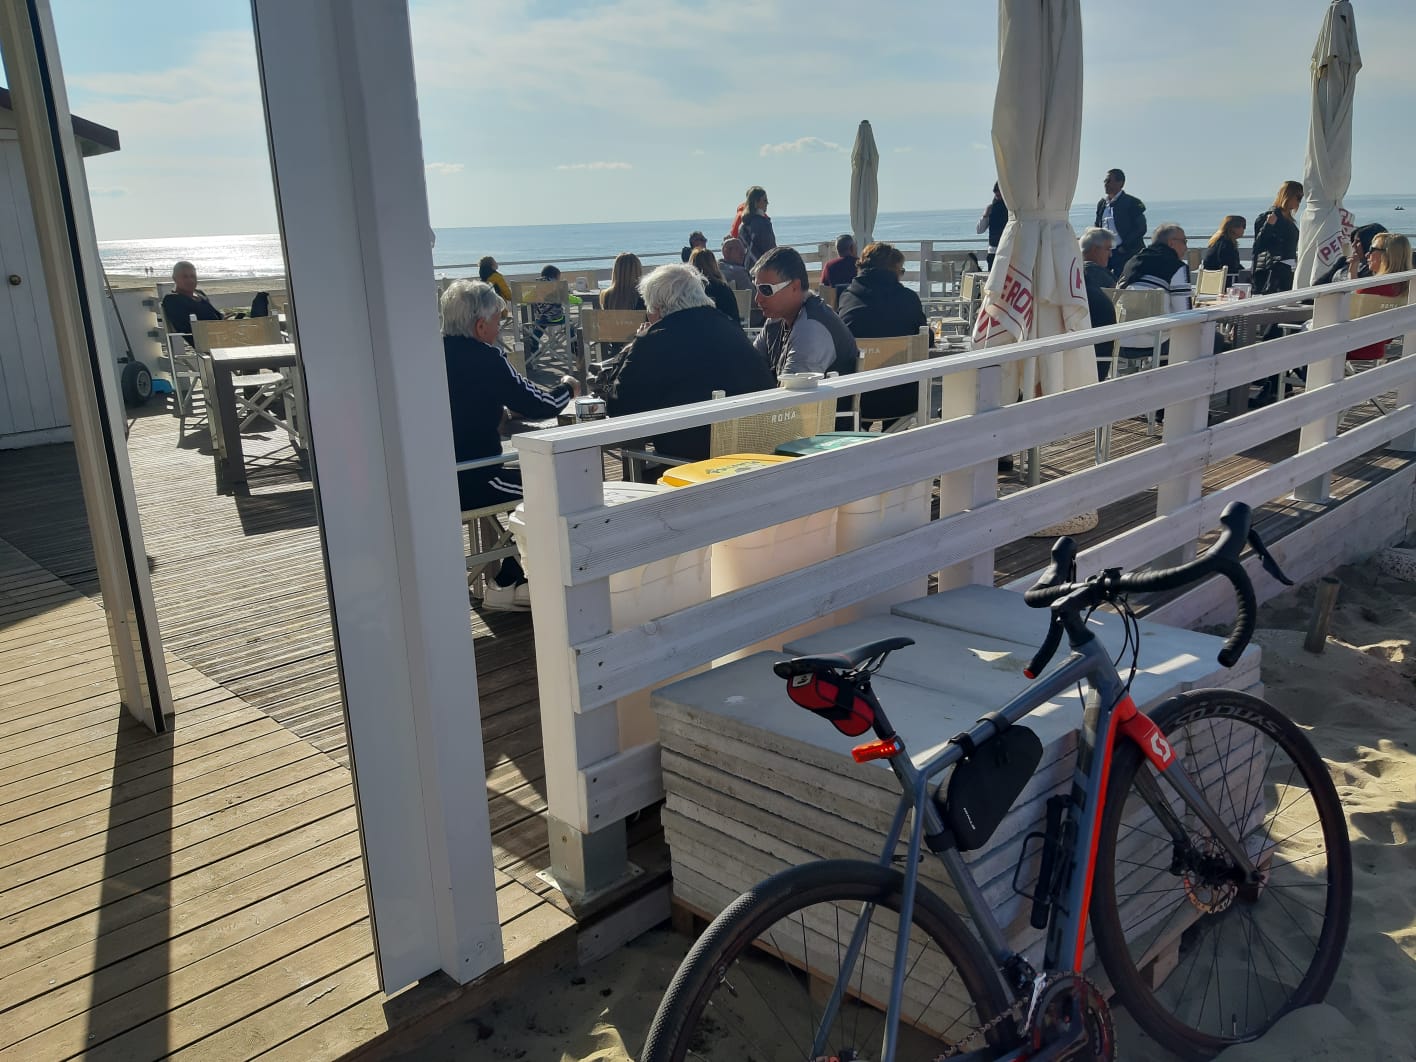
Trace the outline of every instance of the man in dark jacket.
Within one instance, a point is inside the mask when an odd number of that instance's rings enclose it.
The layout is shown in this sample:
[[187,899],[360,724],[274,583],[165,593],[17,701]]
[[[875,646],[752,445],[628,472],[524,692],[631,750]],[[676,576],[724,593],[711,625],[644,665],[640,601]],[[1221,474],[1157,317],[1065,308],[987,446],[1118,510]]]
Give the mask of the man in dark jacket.
[[[443,293],[440,301],[455,458],[458,463],[502,454],[499,428],[506,409],[527,418],[549,418],[564,409],[579,388],[574,378],[565,376],[557,386],[547,391],[518,374],[496,342],[505,303],[492,286],[482,281],[456,280]],[[494,466],[457,472],[461,510],[483,508],[522,498],[520,469]],[[522,611],[530,608],[525,576],[515,558],[506,558],[486,589],[482,604],[486,608]]]
[[214,307],[203,292],[197,288],[197,273],[193,263],[178,260],[171,273],[175,289],[162,299],[163,314],[169,334],[183,334],[191,345],[191,318],[214,321],[223,319],[221,311]]
[[[758,352],[753,348],[740,324],[719,312],[705,290],[702,275],[692,266],[666,265],[648,274],[640,284],[649,320],[644,330],[627,346],[600,385],[611,417],[710,400],[715,389],[734,395],[775,388],[777,381]],[[705,426],[657,435],[651,440],[657,452],[690,460],[703,460],[709,457],[710,428]]]
[[[1115,279],[1107,268],[1115,238],[1107,229],[1092,227],[1085,230],[1079,239],[1079,249],[1084,262],[1084,277],[1092,328],[1116,324],[1115,306],[1108,292],[1115,287]],[[1114,341],[1095,343],[1099,379],[1104,381],[1109,373]]]
[[1103,182],[1105,195],[1097,204],[1094,224],[1114,233],[1115,242],[1109,267],[1114,276],[1119,278],[1128,260],[1140,251],[1144,243],[1147,227],[1145,203],[1123,190],[1126,178],[1122,170],[1114,168],[1107,171]]
[[[841,297],[837,308],[842,321],[856,339],[914,336],[928,322],[918,294],[901,283],[905,262],[904,254],[888,243],[877,242],[869,245],[859,260],[859,273]],[[861,395],[861,418],[867,421],[880,420],[888,423],[915,412],[918,405],[918,385],[904,384]]]

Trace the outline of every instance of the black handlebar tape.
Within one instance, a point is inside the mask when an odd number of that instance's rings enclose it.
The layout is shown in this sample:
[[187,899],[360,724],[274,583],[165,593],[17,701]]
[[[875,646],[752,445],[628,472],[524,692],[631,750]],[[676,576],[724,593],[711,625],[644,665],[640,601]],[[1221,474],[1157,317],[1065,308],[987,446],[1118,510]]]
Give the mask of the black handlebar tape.
[[1063,536],[1056,540],[1051,550],[1051,563],[1035,585],[1024,593],[1025,602],[1033,607],[1041,607],[1051,601],[1034,600],[1039,592],[1049,588],[1058,586],[1061,582],[1071,577],[1077,552],[1076,541],[1069,536]]
[[1037,677],[1049,663],[1059,646],[1063,631],[1062,619],[1054,613],[1050,618],[1048,631],[1044,641],[1035,654],[1031,661],[1024,670],[1025,677],[1031,680]]

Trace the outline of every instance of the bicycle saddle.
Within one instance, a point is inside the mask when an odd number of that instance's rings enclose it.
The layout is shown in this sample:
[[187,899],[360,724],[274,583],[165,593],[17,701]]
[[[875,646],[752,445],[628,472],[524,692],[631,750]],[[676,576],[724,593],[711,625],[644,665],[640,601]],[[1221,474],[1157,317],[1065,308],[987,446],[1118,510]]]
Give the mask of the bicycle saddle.
[[774,672],[779,678],[788,679],[798,675],[828,671],[851,671],[868,661],[915,643],[911,637],[897,636],[876,641],[838,652],[799,657],[772,665]]

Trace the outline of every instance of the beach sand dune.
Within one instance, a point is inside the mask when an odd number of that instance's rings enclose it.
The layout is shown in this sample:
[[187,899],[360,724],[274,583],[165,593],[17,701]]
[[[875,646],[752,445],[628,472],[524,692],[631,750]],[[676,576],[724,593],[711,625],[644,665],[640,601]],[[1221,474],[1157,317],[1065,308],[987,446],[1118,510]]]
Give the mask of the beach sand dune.
[[[1264,606],[1256,639],[1264,648],[1263,677],[1268,698],[1304,727],[1333,769],[1352,833],[1355,880],[1353,922],[1342,968],[1326,1003],[1291,1013],[1259,1042],[1229,1049],[1222,1062],[1286,1062],[1303,1059],[1411,1062],[1416,1056],[1416,850],[1416,762],[1416,583],[1399,581],[1365,565],[1336,572],[1343,584],[1325,652],[1317,656],[1302,650],[1303,633],[1311,613],[1316,584],[1295,588]],[[627,1062],[638,1052],[661,995],[688,946],[684,938],[660,928],[589,968],[554,973],[408,1051],[408,1059],[521,1059],[550,1062]],[[1173,1056],[1140,1034],[1124,1015],[1117,1016],[1123,1058],[1165,1062]]]

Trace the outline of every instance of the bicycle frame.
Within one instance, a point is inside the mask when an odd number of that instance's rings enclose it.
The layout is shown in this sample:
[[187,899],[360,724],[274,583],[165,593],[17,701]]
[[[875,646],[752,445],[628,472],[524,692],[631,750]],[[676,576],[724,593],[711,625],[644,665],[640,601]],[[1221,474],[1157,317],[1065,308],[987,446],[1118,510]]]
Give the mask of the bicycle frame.
[[[1062,879],[1064,890],[1049,919],[1043,969],[1081,972],[1096,850],[1111,763],[1117,742],[1124,738],[1138,745],[1157,773],[1197,815],[1251,881],[1258,874],[1246,850],[1216,814],[1187,775],[1158,727],[1134,705],[1110,657],[1097,638],[1073,645],[1071,655],[996,712],[1011,726],[1058,694],[1084,681],[1087,689],[1069,812],[1075,838]],[[901,927],[911,925],[924,838],[943,835],[946,830],[929,793],[936,778],[964,758],[964,748],[953,741],[916,768],[901,740],[899,750],[887,758],[903,790],[878,863],[889,867],[897,849],[908,813],[914,811],[899,914]],[[1020,956],[1011,949],[989,905],[958,849],[949,844],[936,852],[994,962],[999,975]],[[863,907],[819,1026],[812,1056],[820,1055],[873,916],[873,904]],[[899,932],[888,1003],[882,1062],[893,1062],[899,1034],[899,1020],[907,966],[908,932]],[[1185,841],[1183,826],[1148,774],[1136,775],[1142,794],[1177,841]],[[981,719],[967,734],[979,747],[999,732],[991,719]],[[1008,991],[1014,995],[1022,986],[1008,984]],[[1005,1059],[1021,1057],[1016,1051]]]

